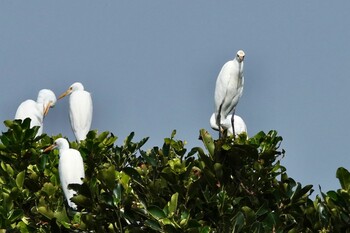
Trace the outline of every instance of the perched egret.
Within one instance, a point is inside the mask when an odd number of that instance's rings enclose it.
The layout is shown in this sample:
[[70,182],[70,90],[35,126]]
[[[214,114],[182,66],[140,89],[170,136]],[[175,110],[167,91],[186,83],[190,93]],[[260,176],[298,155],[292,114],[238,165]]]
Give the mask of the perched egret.
[[[244,132],[247,133],[247,128],[245,123],[241,117],[237,115],[234,115],[234,119],[235,135],[236,136]],[[230,113],[222,123],[221,121],[222,129],[220,130],[227,130],[227,135],[233,135],[233,131],[232,127],[231,122],[232,115]],[[213,113],[210,119],[210,122],[211,128],[218,131],[219,129],[219,128],[216,122],[215,113]]]
[[37,101],[31,100],[30,99],[25,101],[20,104],[17,110],[15,115],[15,119],[19,119],[23,120],[27,118],[31,119],[30,127],[36,126],[40,127],[38,131],[36,136],[41,135],[43,131],[43,121],[44,117],[48,114],[49,109],[55,105],[56,101],[56,97],[54,93],[50,90],[48,89],[41,89],[38,94]]
[[92,118],[93,107],[91,95],[89,92],[85,91],[83,86],[80,82],[76,82],[70,86],[68,90],[61,95],[58,99],[60,99],[70,94],[69,103],[69,113],[71,125],[73,131],[78,142],[82,140],[86,139],[86,136],[89,131],[91,126]]
[[229,61],[225,63],[220,72],[217,78],[215,90],[215,114],[216,122],[219,128],[219,134],[221,137],[221,132],[222,122],[226,119],[228,115],[232,112],[231,122],[232,128],[233,133],[235,134],[234,119],[235,109],[241,96],[243,91],[244,79],[243,72],[244,62],[243,62],[245,55],[244,51],[239,50],[236,55],[235,59]]
[[68,188],[68,184],[82,184],[82,180],[85,176],[83,160],[79,151],[69,148],[69,144],[67,140],[63,138],[57,138],[53,144],[44,150],[44,152],[57,148],[59,149],[59,175],[61,184],[64,194],[69,206],[74,209],[78,207],[70,199],[77,193],[73,190]]

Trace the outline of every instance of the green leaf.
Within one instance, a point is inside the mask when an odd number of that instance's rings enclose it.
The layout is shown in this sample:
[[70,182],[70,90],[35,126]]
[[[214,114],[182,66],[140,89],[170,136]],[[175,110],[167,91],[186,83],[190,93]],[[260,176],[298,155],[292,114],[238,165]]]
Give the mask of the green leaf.
[[5,172],[6,172],[10,175],[13,176],[14,175],[14,171],[12,167],[8,164],[4,164],[6,163],[1,162],[1,166]]
[[173,139],[174,138],[176,134],[176,130],[173,130],[171,135],[171,139]]
[[64,208],[59,208],[61,209],[56,210],[54,214],[54,216],[57,220],[59,222],[62,224],[64,224],[67,228],[67,223],[71,222],[70,221],[68,216],[67,215],[66,210],[65,212]]
[[157,164],[157,159],[154,154],[155,153],[149,153],[149,154],[143,151],[140,151],[141,155],[146,161],[148,163],[153,166],[156,166]]
[[119,202],[120,203],[122,199],[122,194],[123,188],[122,184],[118,183],[114,189],[113,192],[113,197],[114,205],[117,206],[118,206]]
[[201,228],[200,233],[210,233],[211,231],[210,227],[208,226],[203,226],[205,227]]
[[263,223],[265,226],[266,227],[270,230],[271,230],[276,226],[279,219],[278,218],[275,213],[268,213],[266,217],[263,221]]
[[112,165],[107,168],[103,169],[102,169],[98,175],[98,178],[106,185],[109,190],[113,190],[115,186],[116,182],[116,180],[115,167]]
[[48,155],[44,154],[43,154],[40,159],[40,169],[43,171],[45,169],[48,159]]
[[147,210],[151,215],[153,217],[158,220],[161,219],[166,218],[166,215],[163,210],[156,206],[151,206],[147,208]]
[[37,208],[38,212],[41,213],[41,214],[49,219],[52,219],[54,217],[54,213],[46,206],[41,206]]
[[251,208],[247,206],[243,206],[242,209],[243,212],[246,218],[246,220],[248,224],[254,222],[256,218],[256,214],[255,213]]
[[86,196],[79,194],[78,195],[74,195],[70,200],[77,204],[79,206],[90,208],[91,208],[93,203],[92,204],[91,199],[87,198]]
[[244,215],[242,212],[239,212],[235,215],[233,223],[233,227],[234,231],[232,232],[240,232],[243,227],[245,222]]
[[134,168],[130,167],[125,167],[123,170],[127,175],[131,177],[131,179],[132,179],[140,184],[142,184],[142,179],[140,175]]
[[11,223],[15,222],[16,220],[21,218],[22,217],[24,213],[23,214],[23,210],[17,209],[13,210],[12,209],[9,213],[9,218],[8,218]]
[[145,225],[148,226],[154,230],[158,231],[156,232],[161,232],[162,230],[159,224],[154,220],[149,220],[149,219],[145,221]]
[[45,183],[43,186],[42,191],[43,191],[49,196],[50,196],[54,195],[57,191],[57,187],[55,186],[51,183]]
[[181,217],[180,226],[184,227],[185,226],[186,226],[190,218],[190,215],[188,211],[184,211],[181,213]]
[[214,141],[209,133],[205,129],[201,129],[200,132],[200,138],[203,142],[211,157],[215,156],[214,155],[215,147]]
[[336,173],[336,177],[338,178],[342,188],[346,190],[349,190],[350,188],[350,174],[347,169],[343,168],[344,167],[339,167]]
[[223,167],[221,163],[215,163],[214,165],[214,169],[216,176],[220,181],[223,175]]
[[106,139],[109,134],[109,132],[108,131],[104,131],[106,132],[102,132],[98,137],[97,139],[100,143],[101,142]]
[[13,126],[14,122],[15,121],[10,120],[6,120],[5,119],[4,124],[7,128],[11,128]]
[[16,183],[17,187],[21,189],[23,186],[25,174],[25,171],[21,171],[23,172],[18,173],[16,177]]
[[124,144],[127,145],[128,145],[132,142],[131,141],[133,138],[135,134],[134,132],[131,132],[128,137],[124,140]]
[[168,217],[172,217],[175,213],[177,209],[178,201],[178,199],[179,193],[176,193],[172,195],[171,200],[167,205],[168,209]]

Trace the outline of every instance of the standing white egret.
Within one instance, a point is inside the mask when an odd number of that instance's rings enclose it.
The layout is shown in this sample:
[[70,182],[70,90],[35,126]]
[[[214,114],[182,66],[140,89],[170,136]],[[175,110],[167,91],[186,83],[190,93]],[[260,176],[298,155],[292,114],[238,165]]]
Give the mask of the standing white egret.
[[59,175],[61,184],[64,194],[69,206],[74,209],[78,207],[70,199],[77,193],[73,190],[68,188],[68,184],[83,184],[82,180],[85,176],[83,160],[79,151],[74,149],[69,148],[69,144],[67,140],[63,138],[57,138],[53,144],[44,150],[44,152],[57,148],[59,149]]
[[27,118],[31,119],[30,127],[36,126],[40,127],[38,131],[36,136],[38,136],[42,134],[43,130],[43,121],[44,117],[48,114],[49,109],[55,105],[56,101],[56,97],[54,93],[50,90],[48,89],[41,89],[38,94],[37,101],[36,101],[29,99],[21,103],[18,108],[15,115],[15,119],[19,119],[23,120]]
[[235,132],[234,123],[234,115],[236,106],[243,92],[244,78],[243,74],[244,62],[243,62],[245,55],[244,51],[239,50],[236,55],[235,59],[229,61],[225,63],[220,72],[217,78],[215,90],[215,112],[216,122],[219,127],[219,134],[221,138],[221,131],[222,123],[226,118],[232,111],[231,123],[233,132]]
[[[234,115],[234,119],[235,135],[236,136],[244,132],[247,133],[247,128],[245,123],[241,117],[237,115]],[[230,113],[221,124],[223,129],[220,130],[227,130],[227,135],[233,135],[233,131],[231,123],[232,116]],[[210,125],[212,129],[219,131],[219,128],[216,122],[215,113],[213,113],[210,119]]]
[[68,90],[61,95],[58,99],[60,99],[70,94],[69,103],[69,113],[71,125],[73,131],[78,142],[82,140],[86,139],[86,136],[89,131],[91,126],[92,118],[93,107],[91,95],[89,92],[85,91],[83,86],[80,82],[76,82],[70,86]]

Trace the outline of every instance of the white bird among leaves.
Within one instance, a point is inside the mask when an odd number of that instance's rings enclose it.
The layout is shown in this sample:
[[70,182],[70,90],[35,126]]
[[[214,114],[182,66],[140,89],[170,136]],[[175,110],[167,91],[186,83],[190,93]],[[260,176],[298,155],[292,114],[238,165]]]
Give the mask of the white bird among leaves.
[[44,118],[48,113],[50,108],[54,107],[56,103],[56,97],[54,93],[50,90],[48,89],[43,89],[39,91],[38,96],[36,101],[29,99],[21,103],[18,108],[15,115],[15,119],[19,119],[23,120],[27,118],[31,119],[30,127],[38,126],[40,127],[36,135],[37,136],[41,135],[43,132],[43,122]]
[[235,109],[241,96],[242,96],[244,83],[244,78],[243,73],[245,52],[241,50],[239,50],[236,55],[235,59],[229,61],[224,64],[217,78],[215,90],[215,113],[216,123],[219,128],[219,134],[221,138],[221,132],[222,122],[224,122],[228,115],[232,112],[231,122],[232,130],[235,135],[234,119]]
[[91,95],[90,93],[84,90],[84,86],[78,81],[70,86],[68,90],[61,95],[57,98],[60,99],[70,94],[69,103],[69,113],[71,125],[74,134],[78,142],[86,139],[86,135],[90,130],[92,119],[93,107]]
[[76,209],[77,205],[70,200],[76,193],[73,189],[69,189],[68,186],[70,184],[83,184],[82,180],[85,176],[83,160],[79,151],[74,149],[69,148],[69,144],[67,140],[63,138],[57,138],[53,144],[44,150],[44,152],[57,148],[58,148],[59,152],[59,166],[58,166],[60,182],[66,199],[68,204],[71,208]]
[[[241,117],[237,115],[234,115],[234,119],[235,135],[236,136],[244,132],[247,133],[247,128],[245,123]],[[222,123],[221,121],[222,130],[221,128],[222,131],[226,130],[227,132],[227,136],[233,135],[233,131],[232,127],[231,122],[232,115],[230,113]],[[216,122],[215,113],[213,113],[210,119],[210,124],[211,128],[217,131],[219,131],[219,128]]]

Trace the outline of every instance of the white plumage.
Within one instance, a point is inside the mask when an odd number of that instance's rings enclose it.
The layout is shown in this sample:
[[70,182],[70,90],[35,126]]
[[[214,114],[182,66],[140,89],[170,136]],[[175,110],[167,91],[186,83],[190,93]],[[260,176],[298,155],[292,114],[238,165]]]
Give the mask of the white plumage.
[[91,126],[92,118],[93,107],[91,95],[89,92],[85,91],[83,85],[77,81],[76,83],[72,84],[66,92],[62,94],[59,98],[60,99],[70,94],[69,103],[69,113],[71,125],[73,131],[76,138],[78,142],[82,140],[86,139],[86,136],[89,131]]
[[[241,117],[237,115],[234,115],[234,120],[235,136],[236,136],[244,132],[247,133],[247,128],[245,123]],[[227,130],[227,135],[233,135],[233,131],[232,127],[231,122],[232,115],[230,113],[222,123],[221,121],[222,130]],[[216,122],[215,113],[213,113],[210,119],[210,122],[211,128],[217,131],[219,131],[219,128]]]
[[59,175],[62,188],[68,204],[71,208],[75,209],[78,207],[70,199],[77,193],[73,190],[68,188],[68,184],[82,184],[82,180],[85,176],[83,160],[79,151],[69,148],[69,144],[67,140],[63,138],[58,138],[52,145],[44,150],[44,152],[57,148],[59,149]]
[[56,101],[56,97],[54,93],[50,90],[48,89],[41,89],[38,94],[37,101],[36,101],[29,99],[21,103],[18,108],[15,115],[15,119],[19,119],[23,120],[27,118],[31,119],[30,127],[36,126],[40,127],[38,131],[36,136],[42,135],[43,131],[43,122],[44,118],[48,113],[49,109],[55,105]]
[[[222,123],[226,119],[228,115],[232,112],[232,116],[234,116],[236,106],[243,92],[244,80],[243,72],[244,64],[243,59],[244,61],[245,54],[242,50],[238,50],[236,57],[233,60],[226,62],[222,68],[217,78],[215,90],[215,114],[216,122],[220,129],[222,128]],[[231,123],[233,131],[235,133],[234,122],[234,117],[231,117]],[[218,133],[221,135],[221,129]]]

